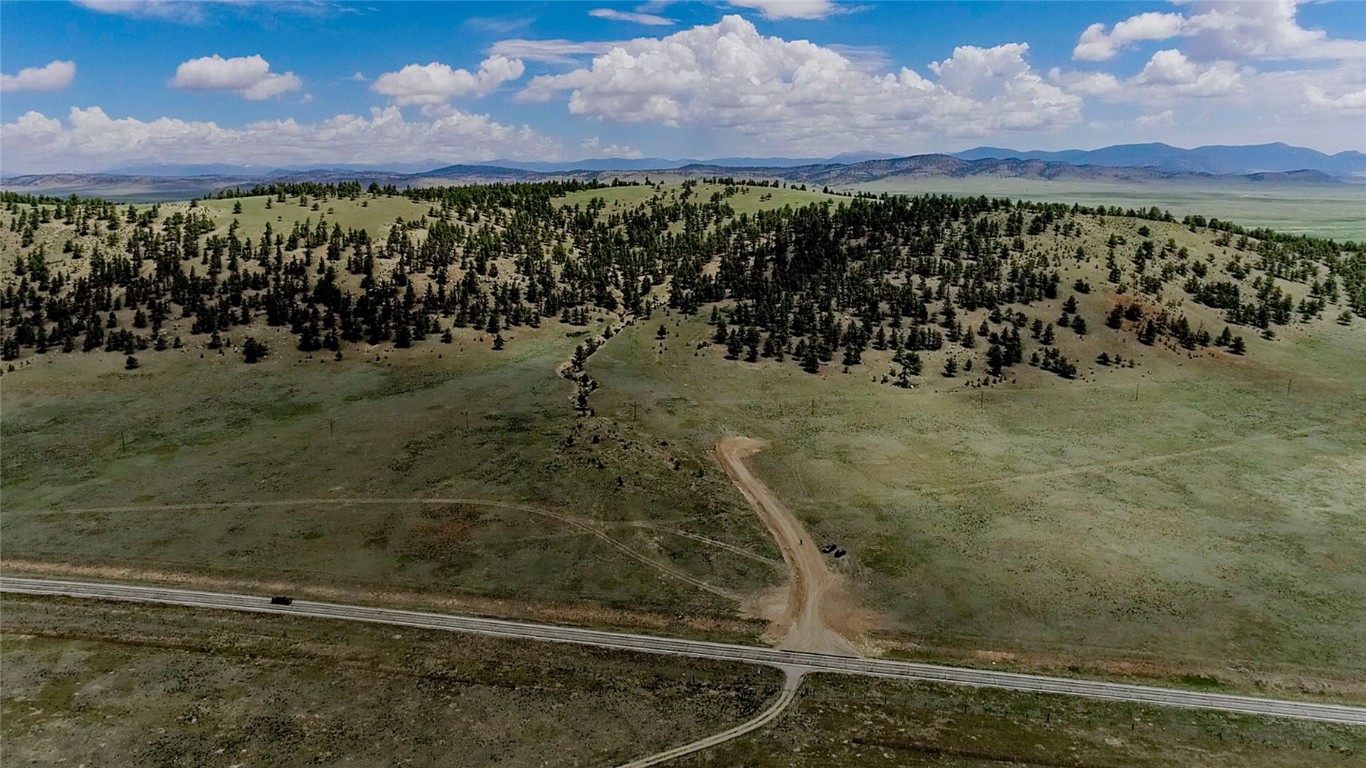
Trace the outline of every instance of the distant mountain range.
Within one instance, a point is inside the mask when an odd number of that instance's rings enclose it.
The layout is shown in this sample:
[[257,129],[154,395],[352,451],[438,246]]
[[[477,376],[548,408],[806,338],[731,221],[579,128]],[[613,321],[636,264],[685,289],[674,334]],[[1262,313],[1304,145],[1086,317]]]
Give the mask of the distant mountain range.
[[1311,149],[1279,143],[1238,146],[1216,145],[1185,149],[1161,143],[1117,145],[1094,150],[1022,151],[992,147],[980,147],[953,154],[956,158],[967,160],[996,159],[1041,160],[1073,164],[1115,167],[1149,167],[1165,171],[1216,174],[1245,174],[1309,170],[1343,178],[1366,177],[1366,154],[1353,150],[1330,155]]
[[[174,178],[215,177],[250,179],[316,177],[339,173],[357,176],[450,176],[452,168],[485,170],[466,170],[470,175],[508,177],[507,171],[546,175],[710,169],[783,171],[828,166],[861,166],[852,176],[865,176],[884,161],[905,162],[927,157],[942,158],[942,153],[908,157],[876,152],[849,152],[827,158],[729,157],[709,159],[607,158],[549,162],[534,162],[503,159],[450,166],[435,160],[405,163],[280,167],[220,164],[136,164],[116,167],[95,175]],[[1241,175],[1311,171],[1346,180],[1366,181],[1366,153],[1347,151],[1331,155],[1282,143],[1240,146],[1207,146],[1185,149],[1161,143],[1115,145],[1093,150],[1027,151],[995,147],[979,147],[946,155],[966,161],[995,160],[1026,160],[1077,166],[1150,169],[1163,172],[1217,175]],[[1056,175],[1064,173],[1056,166],[1050,172]]]
[[[871,152],[849,152],[828,158],[744,157],[730,157],[713,159],[615,158],[586,159],[577,161],[536,162],[505,159],[463,164],[459,167],[483,167],[543,173],[560,173],[576,171],[629,171],[668,170],[703,164],[721,167],[762,167],[783,168],[817,164],[849,164],[871,160],[896,158],[894,154]],[[304,172],[330,172],[419,174],[443,166],[440,161],[431,160],[414,163],[374,164],[335,164],[324,166],[288,166],[284,167],[218,164],[136,164],[119,166],[99,173],[106,175],[152,177],[228,176],[249,178],[291,176]]]
[[29,175],[0,180],[5,189],[57,195],[81,194],[131,201],[171,200],[203,195],[222,189],[275,182],[315,181],[319,182],[356,181],[401,187],[572,179],[731,177],[745,179],[774,179],[806,185],[841,187],[895,179],[983,177],[1054,181],[1167,182],[1173,183],[1327,185],[1366,181],[1366,155],[1352,151],[1331,155],[1284,145],[1248,147],[1205,147],[1189,150],[1156,144],[1119,146],[1090,151],[1014,153],[1009,149],[979,148],[954,155],[930,154],[907,157],[844,155],[814,162],[787,158],[724,158],[704,163],[660,160],[586,161],[579,163],[536,163],[382,166],[341,165],[327,168],[293,169],[217,165],[124,167],[122,173]]

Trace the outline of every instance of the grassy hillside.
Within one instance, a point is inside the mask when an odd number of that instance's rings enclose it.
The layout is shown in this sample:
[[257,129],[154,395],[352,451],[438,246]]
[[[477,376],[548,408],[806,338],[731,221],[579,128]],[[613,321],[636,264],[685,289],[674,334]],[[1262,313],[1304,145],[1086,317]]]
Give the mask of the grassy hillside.
[[[1366,409],[1363,256],[1316,240],[1250,237],[1197,224],[985,201],[857,201],[774,187],[695,184],[584,189],[537,187],[422,190],[407,197],[309,188],[256,197],[126,209],[8,199],[0,235],[8,360],[3,382],[6,570],[231,585],[283,585],[381,601],[458,596],[461,609],[744,637],[762,628],[736,616],[748,597],[783,580],[781,560],[753,514],[708,456],[718,437],[738,433],[768,441],[754,466],[816,534],[849,552],[839,563],[875,622],[865,644],[895,654],[1119,676],[1207,679],[1226,686],[1362,696],[1366,528],[1360,525]],[[258,363],[243,360],[247,336],[270,349]]]
[[[1015,366],[1003,382],[979,387],[980,376],[942,377],[942,363],[950,354],[982,363],[983,349],[923,352],[925,372],[910,390],[893,386],[891,353],[871,351],[848,374],[835,362],[810,375],[791,363],[729,361],[703,318],[668,319],[669,337],[662,345],[646,325],[629,331],[593,358],[588,369],[601,384],[598,413],[621,419],[634,410],[650,428],[700,452],[722,434],[737,433],[765,439],[770,447],[754,459],[762,475],[819,536],[851,552],[843,563],[881,619],[886,641],[912,655],[1065,668],[1080,659],[1114,672],[1195,668],[1220,679],[1247,681],[1247,669],[1350,679],[1366,669],[1363,610],[1361,498],[1365,498],[1366,337],[1359,328],[1324,322],[1288,331],[1276,342],[1251,337],[1247,354],[1142,345],[1128,329],[1096,328],[1083,337],[1060,332],[1064,354],[1084,364],[1072,382],[1032,366]],[[1083,316],[1101,316],[1114,297],[1096,291],[1080,298]],[[1098,265],[1078,263],[1063,270],[1064,282],[1102,279]],[[1101,351],[1133,361],[1133,368],[1095,364]],[[1030,315],[1055,318],[1061,298],[1034,307]],[[1209,328],[1219,320],[1208,308],[1185,306]],[[975,327],[984,311],[964,323]]]

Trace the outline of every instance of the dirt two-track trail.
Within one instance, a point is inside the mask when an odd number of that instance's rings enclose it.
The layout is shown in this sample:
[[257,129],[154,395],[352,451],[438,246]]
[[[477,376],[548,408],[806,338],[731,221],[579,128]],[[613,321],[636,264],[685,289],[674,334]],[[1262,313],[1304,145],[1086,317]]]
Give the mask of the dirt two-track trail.
[[788,583],[784,602],[759,612],[771,621],[770,634],[782,649],[860,656],[858,648],[848,638],[858,635],[860,612],[846,593],[843,578],[829,569],[827,559],[799,520],[773,493],[768,487],[751,473],[743,460],[765,447],[761,441],[743,437],[726,437],[715,445],[715,456],[732,480],[756,511],[778,544],[788,571]]

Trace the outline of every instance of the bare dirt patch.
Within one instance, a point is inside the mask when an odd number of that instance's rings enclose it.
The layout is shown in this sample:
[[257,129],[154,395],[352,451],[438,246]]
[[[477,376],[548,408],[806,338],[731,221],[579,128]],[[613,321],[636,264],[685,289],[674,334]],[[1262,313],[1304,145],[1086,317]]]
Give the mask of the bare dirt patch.
[[716,457],[731,479],[754,508],[778,544],[788,571],[788,583],[785,590],[766,590],[745,602],[746,613],[770,620],[768,636],[784,649],[851,655],[859,655],[860,651],[850,639],[859,637],[868,624],[868,617],[849,596],[841,576],[831,571],[813,539],[793,513],[759,480],[752,475],[743,460],[765,447],[762,442],[749,438],[733,436],[722,439],[715,447]]

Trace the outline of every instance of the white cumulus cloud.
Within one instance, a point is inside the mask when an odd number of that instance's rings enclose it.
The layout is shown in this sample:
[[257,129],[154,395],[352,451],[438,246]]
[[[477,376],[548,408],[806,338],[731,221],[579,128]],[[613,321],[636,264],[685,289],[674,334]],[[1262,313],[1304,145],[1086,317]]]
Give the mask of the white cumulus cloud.
[[1151,12],[1138,15],[1118,23],[1107,33],[1103,24],[1098,23],[1090,25],[1083,33],[1073,53],[1074,58],[1091,61],[1103,61],[1112,59],[1126,46],[1139,41],[1170,39],[1180,33],[1185,20],[1182,15],[1175,13],[1159,13]]
[[1143,13],[1117,23],[1107,30],[1104,24],[1092,24],[1083,32],[1073,52],[1074,59],[1106,62],[1137,42],[1185,38],[1188,42],[1182,47],[1188,55],[1200,59],[1359,59],[1366,58],[1366,41],[1331,39],[1325,31],[1302,28],[1297,20],[1298,0],[1265,0],[1257,2],[1230,0],[1203,0],[1183,4],[1189,7],[1188,13]]
[[372,86],[373,91],[389,97],[400,106],[416,105],[439,106],[458,96],[483,96],[492,92],[505,82],[520,78],[526,69],[521,61],[496,54],[484,59],[476,73],[463,69],[454,69],[445,63],[433,62],[425,65],[409,64],[398,71],[380,75]]
[[1049,76],[1070,92],[1082,96],[1092,96],[1116,102],[1162,103],[1181,98],[1209,98],[1227,96],[1245,89],[1245,77],[1255,77],[1255,71],[1239,67],[1228,61],[1206,63],[1194,62],[1178,50],[1168,49],[1156,52],[1136,75],[1123,80],[1109,73],[1052,71]]
[[1142,114],[1134,120],[1138,125],[1146,127],[1164,127],[1173,125],[1175,122],[1175,111],[1169,109],[1158,113]]
[[1231,62],[1220,62],[1204,65],[1193,62],[1178,50],[1163,50],[1155,53],[1143,69],[1133,80],[1134,84],[1170,89],[1170,95],[1181,96],[1207,97],[1227,95],[1240,87],[1241,74]]
[[594,136],[580,142],[580,149],[585,153],[584,157],[638,159],[643,157],[643,153],[638,149],[627,145],[611,144],[604,144],[599,137]]
[[731,6],[759,10],[764,17],[771,20],[794,19],[820,19],[836,13],[838,9],[833,0],[727,0]]
[[211,56],[186,61],[179,65],[171,85],[188,90],[234,92],[250,100],[262,100],[300,89],[303,81],[292,72],[274,73],[270,71],[270,65],[261,55],[227,58],[215,54]]
[[570,113],[618,122],[726,128],[779,141],[791,148],[818,150],[832,141],[904,146],[910,136],[927,134],[978,135],[999,131],[1045,129],[1079,122],[1082,99],[1044,80],[1026,62],[1027,44],[1011,44],[988,48],[959,46],[948,59],[929,65],[938,80],[930,80],[907,68],[882,74],[870,73],[835,50],[808,42],[761,36],[750,21],[732,14],[714,25],[700,26],[659,39],[643,38],[618,44],[592,60],[591,65],[562,74],[537,76],[518,97],[527,101],[545,101],[567,92]]
[[502,157],[521,159],[559,159],[559,144],[528,127],[499,124],[488,116],[455,111],[434,120],[406,121],[398,106],[372,110],[368,116],[343,114],[315,123],[301,123],[291,119],[252,123],[240,128],[223,127],[212,121],[189,121],[166,117],[148,121],[111,117],[98,107],[72,108],[64,121],[31,111],[0,127],[0,140],[5,148],[7,172],[31,173],[94,170],[132,162],[273,164],[277,165],[347,163],[412,162],[435,158],[452,162],[484,161]]
[[1311,85],[1306,87],[1306,100],[1308,105],[1317,109],[1345,113],[1366,113],[1366,86],[1359,90],[1348,92],[1335,96],[1331,95],[1319,86]]
[[0,91],[6,92],[19,91],[46,91],[59,90],[69,85],[75,77],[76,65],[71,61],[55,60],[42,67],[33,67],[21,69],[16,75],[0,74]]

